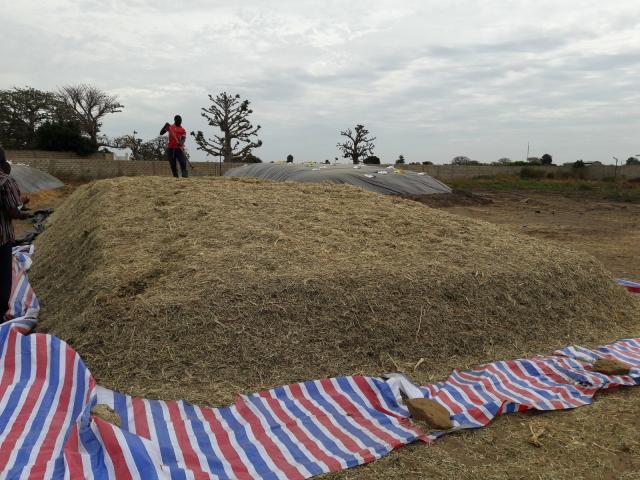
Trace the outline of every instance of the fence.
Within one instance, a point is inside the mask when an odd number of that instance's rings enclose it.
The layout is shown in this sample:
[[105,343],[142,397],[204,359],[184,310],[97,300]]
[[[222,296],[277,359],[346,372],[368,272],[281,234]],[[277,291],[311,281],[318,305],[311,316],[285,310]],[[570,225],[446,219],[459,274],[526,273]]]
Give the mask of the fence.
[[[523,168],[533,168],[544,171],[545,174],[552,173],[566,172],[571,173],[576,171],[572,166],[535,166],[531,167],[515,166],[484,166],[480,165],[476,166],[442,165],[405,165],[400,168],[412,171],[423,172],[446,183],[448,181],[465,178],[471,178],[484,176],[505,175],[519,175]],[[593,180],[602,180],[606,178],[620,178],[633,179],[640,178],[640,165],[626,165],[617,167],[612,165],[589,165],[579,171],[582,178]]]

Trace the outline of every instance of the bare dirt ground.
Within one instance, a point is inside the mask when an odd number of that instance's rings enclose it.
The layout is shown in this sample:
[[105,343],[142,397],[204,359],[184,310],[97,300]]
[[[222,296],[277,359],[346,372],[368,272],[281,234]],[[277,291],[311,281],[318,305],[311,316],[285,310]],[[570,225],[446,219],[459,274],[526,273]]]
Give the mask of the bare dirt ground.
[[[629,389],[599,394],[593,405],[572,411],[543,414],[517,414],[501,417],[485,429],[456,434],[446,437],[432,446],[414,445],[402,449],[371,465],[327,476],[332,479],[497,479],[640,479],[640,389]],[[460,215],[492,222],[531,235],[531,241],[542,239],[557,241],[571,248],[588,252],[600,260],[612,272],[612,276],[640,281],[640,205],[607,201],[588,197],[578,198],[547,193],[527,192],[480,193],[487,201],[471,201],[465,196],[459,201],[448,202],[434,201],[431,205]],[[538,448],[531,442],[533,435],[540,435]]]
[[[573,479],[640,479],[640,389],[627,389],[598,395],[594,404],[574,411],[543,414],[516,414],[498,418],[493,424],[482,430],[453,434],[430,446],[418,444],[403,448],[371,465],[325,476],[332,480],[379,479]],[[617,277],[640,280],[640,205],[612,202],[587,198],[568,198],[557,194],[521,192],[482,193],[490,202],[469,200],[465,195],[461,202],[441,202],[432,206],[454,213],[499,224],[530,235],[532,243],[541,238],[560,242],[567,246],[593,254]],[[73,188],[69,188],[58,193],[34,196],[32,208],[56,207]],[[533,446],[532,437],[538,438],[539,446]]]
[[531,192],[502,192],[481,195],[492,201],[489,205],[455,205],[445,209],[450,212],[507,226],[522,233],[526,233],[534,237],[557,241],[568,247],[590,253],[600,260],[616,277],[631,279],[640,279],[640,204],[614,202],[596,199],[569,197],[556,194]]

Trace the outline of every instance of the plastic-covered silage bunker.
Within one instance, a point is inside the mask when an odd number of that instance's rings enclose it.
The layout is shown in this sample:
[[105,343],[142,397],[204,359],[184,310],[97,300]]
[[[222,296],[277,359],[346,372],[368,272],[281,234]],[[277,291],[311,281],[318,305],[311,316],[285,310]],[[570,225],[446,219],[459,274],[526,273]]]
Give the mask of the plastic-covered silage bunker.
[[445,184],[426,174],[388,167],[365,165],[303,165],[291,163],[287,164],[249,164],[228,171],[224,176],[235,177],[253,177],[276,181],[283,181],[314,183],[328,182],[338,184],[349,184],[378,193],[390,195],[418,195],[451,193],[451,189]]

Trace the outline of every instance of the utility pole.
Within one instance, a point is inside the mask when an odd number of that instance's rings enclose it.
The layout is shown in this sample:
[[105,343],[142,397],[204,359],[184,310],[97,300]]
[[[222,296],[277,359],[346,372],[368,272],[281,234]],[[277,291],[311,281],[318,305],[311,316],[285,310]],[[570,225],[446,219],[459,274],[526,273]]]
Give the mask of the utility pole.
[[616,157],[611,157],[615,160],[616,164],[615,162],[614,179],[614,181],[617,181],[617,175],[619,159]]
[[530,142],[528,142],[527,149],[527,153],[525,158],[525,162],[528,162],[529,157],[530,153]]

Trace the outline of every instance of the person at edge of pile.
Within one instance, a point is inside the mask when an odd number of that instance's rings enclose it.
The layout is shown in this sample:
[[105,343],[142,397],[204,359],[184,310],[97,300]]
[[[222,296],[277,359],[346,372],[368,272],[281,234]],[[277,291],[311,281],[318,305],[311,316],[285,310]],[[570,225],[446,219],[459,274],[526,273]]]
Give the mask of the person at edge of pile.
[[176,115],[174,118],[174,124],[170,125],[167,121],[160,132],[161,136],[167,133],[169,134],[168,143],[166,152],[167,158],[169,161],[171,170],[174,177],[178,178],[177,163],[180,165],[181,176],[186,179],[189,175],[187,167],[187,161],[184,149],[186,138],[186,131],[182,126],[182,119],[180,115]]
[[6,157],[4,150],[0,146],[0,324],[11,319],[9,303],[12,289],[13,265],[13,257],[12,250],[15,239],[15,234],[12,220],[31,218],[30,214],[21,211],[21,207],[30,200],[26,197],[22,197],[15,179],[10,176],[11,166]]

